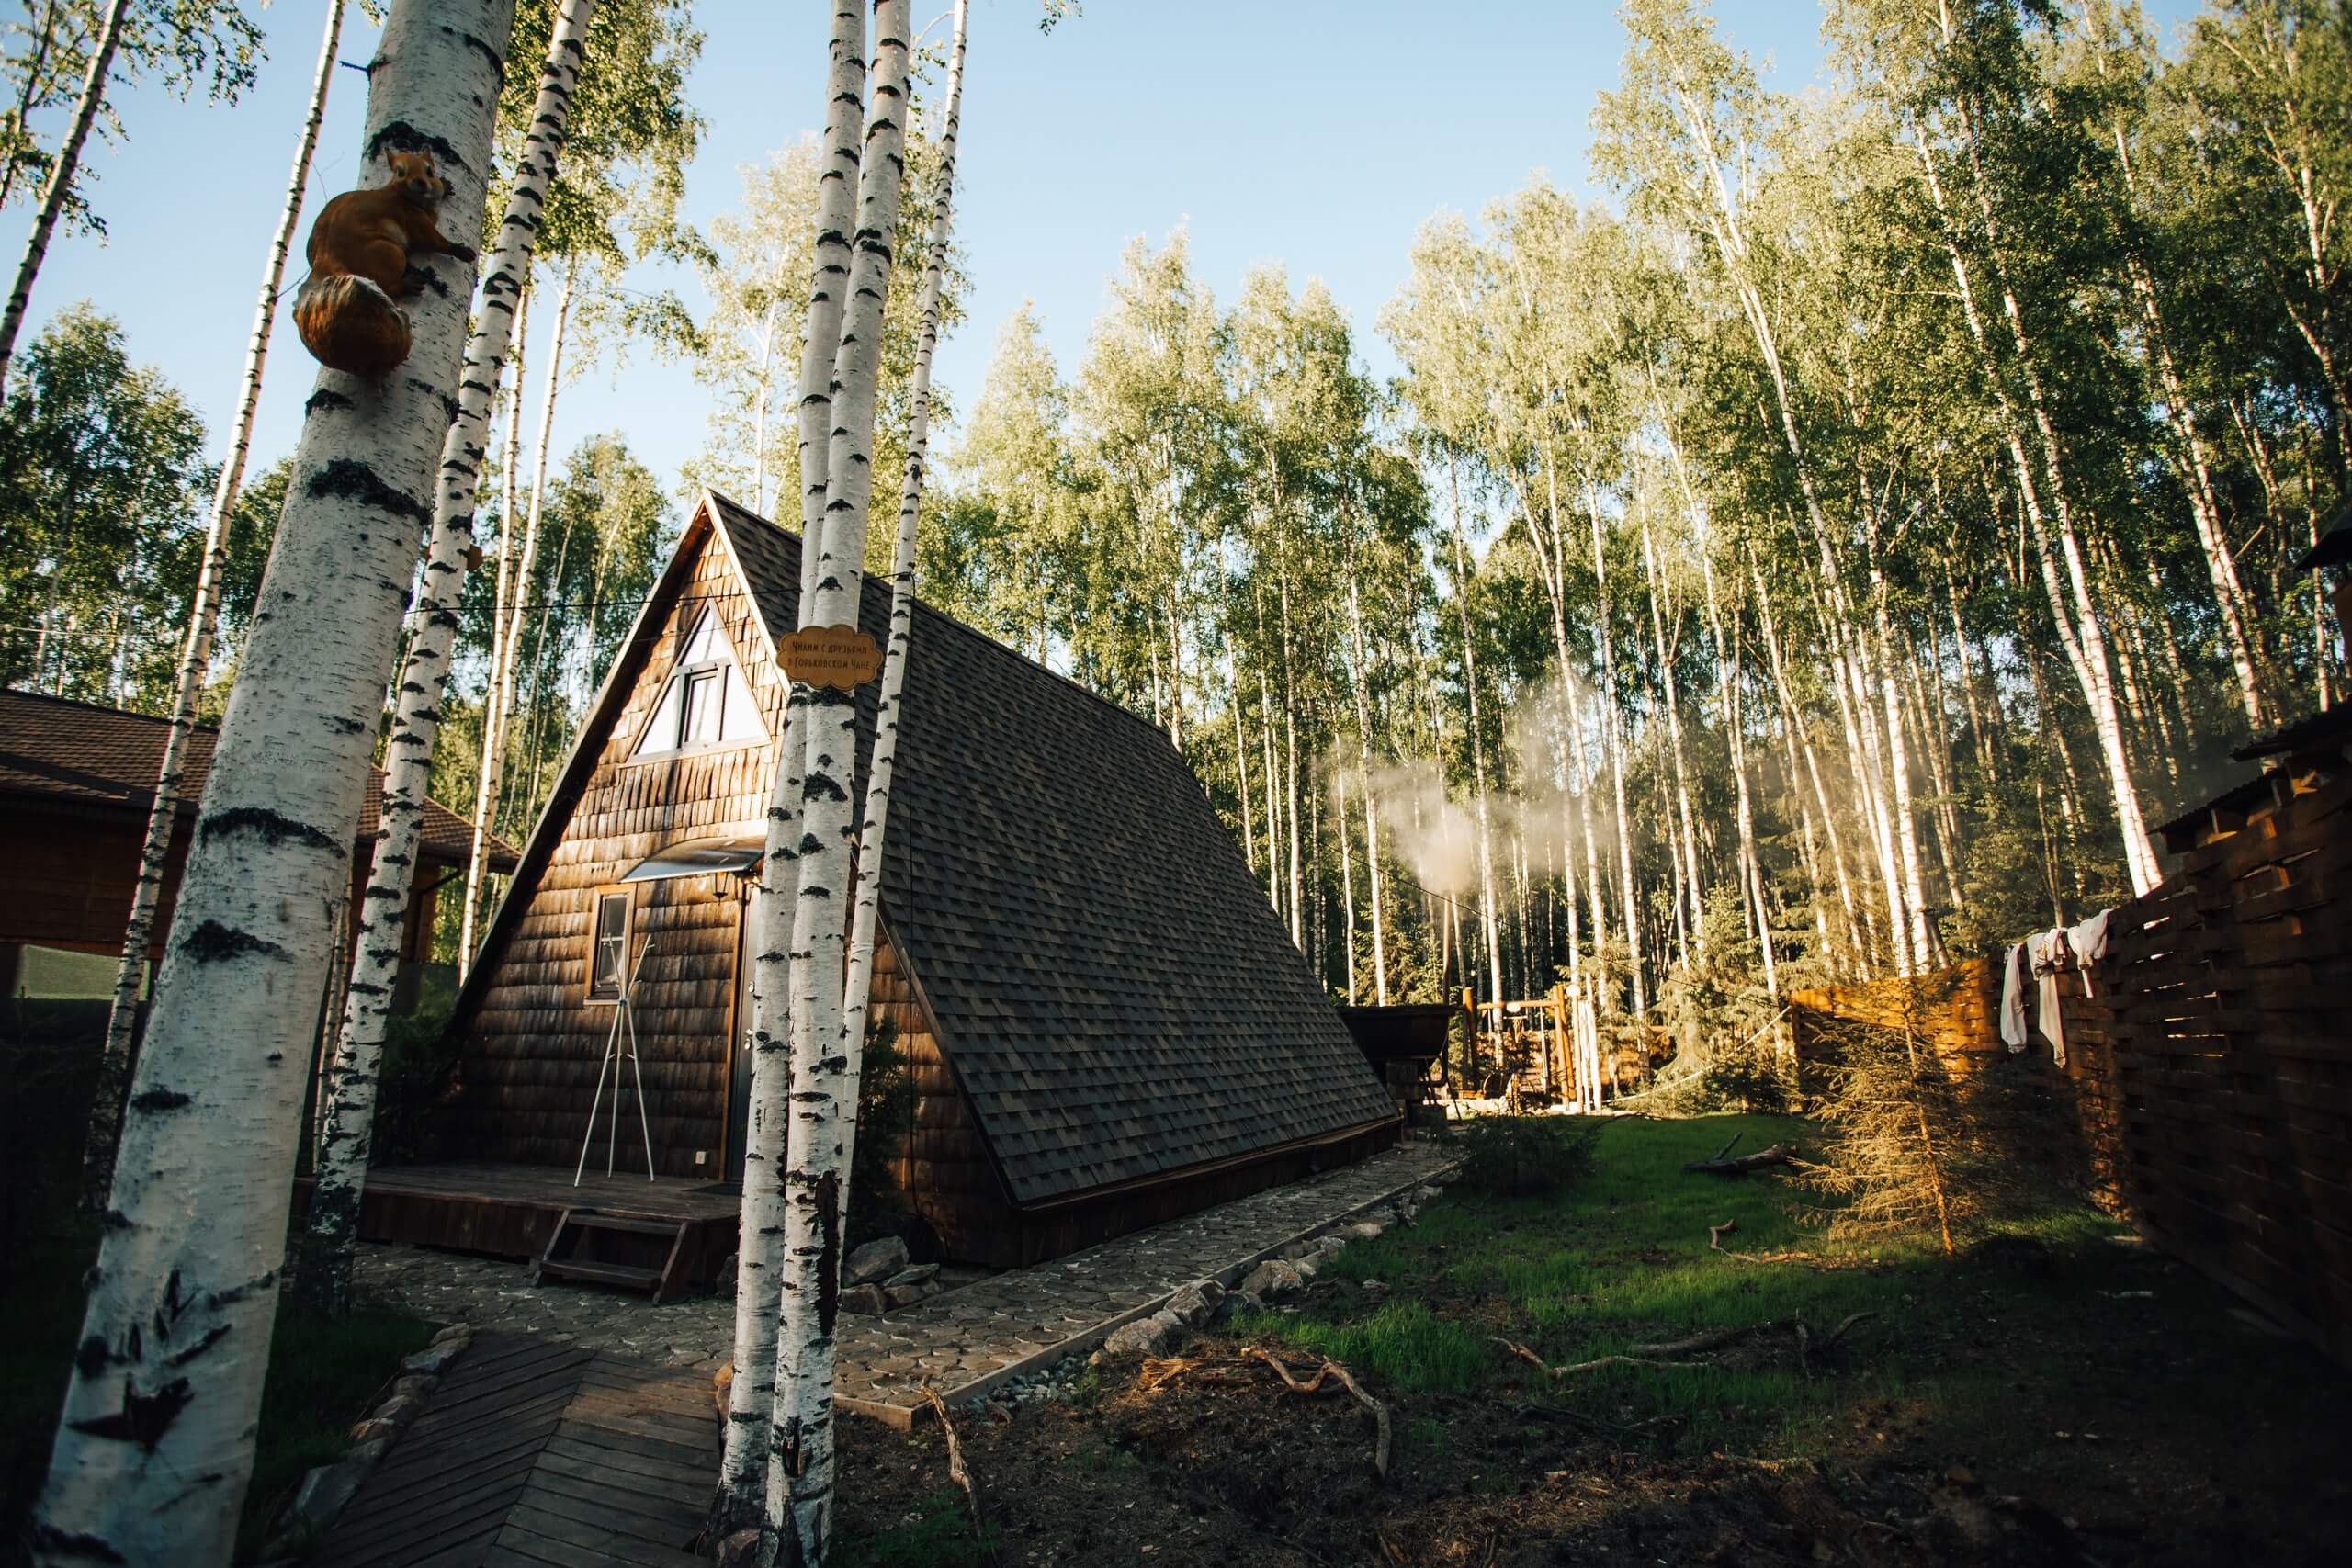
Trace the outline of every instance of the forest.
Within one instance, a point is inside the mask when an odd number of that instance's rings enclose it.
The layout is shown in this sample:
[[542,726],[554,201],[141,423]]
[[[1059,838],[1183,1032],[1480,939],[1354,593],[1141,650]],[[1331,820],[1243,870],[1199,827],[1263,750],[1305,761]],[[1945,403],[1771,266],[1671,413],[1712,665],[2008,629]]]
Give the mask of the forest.
[[[1079,365],[1058,367],[1026,310],[1001,324],[989,372],[956,421],[921,537],[921,595],[1152,719],[1191,761],[1333,996],[1372,1001],[1590,985],[1609,1012],[1689,1028],[1757,1015],[1792,985],[1920,970],[2129,897],[2161,874],[2149,829],[2228,777],[2232,747],[2330,701],[2345,677],[2323,586],[2294,565],[2345,498],[2347,339],[2338,225],[2352,95],[2341,18],[2324,6],[2211,5],[2166,46],[2128,5],[1934,6],[1839,0],[1824,12],[1831,79],[1798,95],[1765,91],[1733,35],[1691,6],[1628,6],[1619,85],[1591,112],[1606,200],[1587,204],[1538,176],[1474,216],[1435,214],[1414,241],[1408,285],[1367,323],[1272,264],[1220,303],[1193,272],[1184,231],[1130,243]],[[484,478],[483,542],[496,566],[469,580],[434,789],[518,838],[700,484],[771,511],[785,490],[813,139],[744,174],[740,207],[699,233],[674,215],[701,122],[681,91],[702,42],[682,6],[642,0],[600,12],[580,122],[522,310],[553,313],[550,362],[513,378]],[[217,477],[199,421],[94,306],[59,315],[18,360],[0,462],[8,682],[132,707],[166,710]],[[617,431],[559,439],[565,376],[634,353],[684,356],[712,394],[707,449],[682,475],[653,474]],[[204,700],[217,713],[284,481],[276,463],[243,490],[226,538],[223,646]],[[893,293],[878,441],[903,448],[914,289]],[[703,299],[624,288],[628,265],[650,254],[689,259]],[[1384,385],[1366,368],[1363,333],[1383,336],[1404,372]],[[917,111],[908,212],[937,163]],[[958,257],[949,254],[943,324],[961,321]]]
[[[1316,998],[1374,1005],[1576,992],[1623,1057],[1655,1069],[1795,1044],[1773,1028],[1801,987],[1925,976],[2155,889],[2165,823],[2245,773],[2247,743],[2335,704],[2346,681],[2342,606],[2306,556],[2352,513],[2352,357],[2339,213],[2352,173],[2352,21],[2340,0],[2210,0],[2168,33],[2122,0],[1826,0],[1814,79],[1781,88],[1700,0],[1624,0],[1616,77],[1589,107],[1589,197],[1537,172],[1472,215],[1437,210],[1414,233],[1393,296],[1358,321],[1302,257],[1258,265],[1220,302],[1182,225],[1129,239],[1074,364],[1027,305],[996,324],[993,360],[967,396],[932,382],[935,350],[976,311],[954,213],[967,3],[919,28],[907,0],[830,7],[822,128],[742,168],[730,209],[691,220],[686,187],[716,112],[692,87],[716,14],[678,0],[331,0],[227,424],[218,430],[49,249],[107,230],[91,149],[132,145],[127,88],[227,110],[254,89],[275,31],[234,0],[45,0],[0,20],[0,206],[29,229],[0,321],[0,686],[168,718],[102,1043],[74,1061],[90,1133],[61,1235],[96,1258],[30,1541],[42,1561],[228,1560],[237,1546],[277,1305],[347,1328],[379,1093],[409,1043],[460,1034],[443,1013],[394,1018],[428,792],[471,823],[471,859],[437,903],[431,956],[463,978],[499,901],[490,840],[525,840],[706,491],[804,535],[761,835],[732,845],[727,1002],[699,1036],[726,1077],[729,1225],[733,1353],[717,1390],[718,1483],[695,1542],[729,1561],[823,1562],[833,1526],[836,1336],[899,715],[956,694],[906,684],[914,593],[1163,732],[1213,867],[1392,1139],[1405,1120]],[[564,400],[584,377],[682,367],[702,393],[702,449],[667,472]],[[632,892],[589,898],[585,996],[612,1005],[616,1119]],[[345,65],[366,98],[360,186],[322,205],[322,125]],[[861,777],[858,699],[791,652],[840,631],[879,694]],[[321,365],[290,449],[256,451],[265,369],[307,376]],[[673,771],[731,740],[686,716],[729,687],[681,652]],[[218,725],[182,842],[179,796],[197,722]],[[890,585],[889,624],[856,648],[865,578]],[[1243,892],[1196,780],[1279,922]],[[1082,7],[1050,0],[1023,18],[1047,34]]]

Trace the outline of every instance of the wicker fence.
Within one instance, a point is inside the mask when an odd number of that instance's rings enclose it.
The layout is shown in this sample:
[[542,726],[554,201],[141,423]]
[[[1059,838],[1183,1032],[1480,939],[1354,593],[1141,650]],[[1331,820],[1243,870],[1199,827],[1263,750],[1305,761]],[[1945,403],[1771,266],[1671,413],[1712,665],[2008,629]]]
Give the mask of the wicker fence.
[[1930,976],[1796,993],[1792,1015],[1801,1066],[1827,1046],[1826,1019],[1911,1030],[1953,1075],[2014,1071],[2055,1098],[2077,1131],[2077,1147],[2063,1153],[2069,1179],[2154,1240],[2348,1365],[2352,1363],[2352,772],[2288,767],[2173,827],[2167,843],[2180,862],[2165,883],[2110,916],[2107,951],[2090,972],[2058,976],[2066,1054],[2061,1067],[2040,1039],[2025,1057],[2007,1056],[1997,1037],[1999,964],[1983,959]]
[[2282,777],[2276,796],[2199,831],[2176,873],[2154,891],[2115,912],[2107,953],[2089,976],[2090,995],[2069,998],[2062,1009],[2085,1130],[2112,1161],[2126,1211],[2142,1232],[2352,1364],[2352,775],[2340,774],[2302,794]]

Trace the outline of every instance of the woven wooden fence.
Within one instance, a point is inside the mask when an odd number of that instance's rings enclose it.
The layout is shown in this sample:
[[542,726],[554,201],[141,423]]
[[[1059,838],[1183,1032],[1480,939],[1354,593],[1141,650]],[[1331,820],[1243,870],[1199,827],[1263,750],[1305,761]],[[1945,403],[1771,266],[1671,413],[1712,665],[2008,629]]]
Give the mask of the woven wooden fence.
[[2111,1162],[2126,1211],[2143,1232],[2346,1362],[2352,1364],[2352,773],[2331,777],[2278,775],[2271,798],[2208,825],[2165,884],[2113,914],[2106,953],[2089,974],[2089,996],[2068,996],[2062,1008],[2081,1119],[2092,1144]]

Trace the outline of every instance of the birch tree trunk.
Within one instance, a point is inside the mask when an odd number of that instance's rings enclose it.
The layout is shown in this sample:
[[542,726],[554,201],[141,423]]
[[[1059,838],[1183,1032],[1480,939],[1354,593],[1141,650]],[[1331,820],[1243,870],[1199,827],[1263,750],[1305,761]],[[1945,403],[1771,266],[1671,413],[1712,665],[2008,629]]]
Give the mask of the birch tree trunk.
[[867,1022],[892,781],[910,636],[920,508],[926,468],[932,366],[939,332],[944,258],[952,232],[952,199],[968,0],[956,0],[944,95],[938,189],[932,217],[929,260],[919,306],[920,329],[910,397],[910,433],[893,563],[890,620],[863,822],[857,847],[857,885],[843,995],[842,1051],[849,1090],[840,1109],[842,1216],[846,1226],[857,1124],[857,1095]]
[[85,1204],[93,1211],[102,1206],[111,1175],[140,986],[145,975],[154,919],[177,810],[186,753],[216,636],[229,525],[241,488],[286,259],[300,213],[334,62],[345,0],[331,0],[305,122],[298,144],[284,207],[269,249],[249,343],[238,411],[217,485],[191,605],[154,797],[152,802],[94,1099],[85,1160]]
[[[752,1076],[739,1238],[733,1368],[719,1477],[705,1533],[722,1547],[753,1531],[757,1562],[773,1562],[785,1530],[785,1509],[775,1487],[779,1415],[778,1345],[786,1258],[786,1165],[789,1156],[788,1097],[793,1076],[796,928],[804,839],[797,829],[806,785],[807,692],[796,686],[789,694],[778,740],[761,877],[746,919],[753,923],[744,948],[753,956]],[[802,490],[801,624],[809,625],[830,450],[826,439],[849,258],[848,234],[856,188],[865,100],[866,30],[859,0],[836,0],[830,25],[825,164],[820,177],[816,247],[799,381],[798,462]]]
[[803,536],[800,604],[806,609],[815,595],[827,514],[833,400],[840,392],[836,360],[853,266],[852,229],[859,215],[862,130],[865,129],[866,35],[858,0],[836,0],[831,37],[825,143],[820,170],[811,286],[804,323],[797,418],[797,454],[803,486],[800,509]]
[[483,269],[480,310],[468,344],[457,415],[444,442],[431,541],[416,610],[418,625],[396,685],[396,712],[387,748],[383,800],[368,883],[356,915],[357,946],[322,1116],[303,1247],[295,1282],[298,1295],[314,1308],[340,1315],[349,1310],[352,1251],[371,1143],[378,1068],[390,1015],[439,720],[458,622],[458,609],[474,546],[474,515],[490,414],[504,368],[516,308],[566,135],[568,115],[596,0],[567,0],[555,19],[536,104],[493,249]]
[[[1372,784],[1371,721],[1366,660],[1360,600],[1355,575],[1351,571],[1348,587],[1350,620],[1351,681],[1359,728],[1359,760],[1363,787],[1373,964],[1376,1005],[1388,1006],[1385,962],[1385,940],[1379,854],[1377,793]],[[1246,807],[1246,780],[1243,791]]]
[[79,160],[107,90],[109,71],[122,34],[129,0],[112,0],[102,17],[88,68],[71,126],[53,164],[5,310],[0,311],[0,393],[4,393],[14,348],[28,310],[30,293],[79,165]]
[[[454,263],[419,256],[445,286],[410,303],[414,346],[400,375],[374,383],[323,371],[311,399],[255,618],[217,746],[132,1090],[83,1329],[33,1532],[40,1563],[228,1562],[247,1481],[274,1318],[313,1020],[309,1009],[330,972],[333,916],[348,894],[352,838],[367,786],[369,755],[458,377],[469,290]],[[427,151],[451,187],[440,221],[459,235],[479,229],[512,0],[403,0],[391,10],[371,73],[363,160],[398,150]]]
[[[787,1131],[775,1416],[771,1435],[766,1513],[777,1532],[781,1562],[813,1568],[823,1562],[831,1531],[835,1463],[832,1402],[842,1239],[842,1103],[856,1095],[842,1031],[855,713],[854,694],[827,688],[797,694],[808,735],[797,847],[799,878],[791,943],[791,1121]],[[856,233],[836,357],[821,543],[813,594],[801,606],[804,627],[857,624],[862,584],[882,327],[904,175],[903,140],[909,49],[908,0],[877,0],[875,16],[875,73],[860,180]]]
[[[486,730],[467,872],[459,942],[461,976],[473,960],[487,875],[487,842],[500,816],[508,738],[513,727],[518,654],[535,576],[555,409],[559,392],[563,344],[576,281],[577,259],[568,264],[559,291],[543,384],[541,412],[526,517],[503,634],[495,638],[487,718],[495,719]],[[514,484],[507,478],[510,509],[501,519],[502,537],[511,531]],[[517,448],[519,420],[509,430],[509,451]],[[519,385],[514,413],[520,413]]]
[[1453,550],[1456,567],[1456,595],[1462,628],[1469,743],[1473,763],[1481,895],[1480,919],[1487,954],[1490,999],[1499,1004],[1503,999],[1499,935],[1497,918],[1491,828],[1476,685],[1474,629],[1469,608],[1469,570],[1464,528],[1457,493],[1454,498]]

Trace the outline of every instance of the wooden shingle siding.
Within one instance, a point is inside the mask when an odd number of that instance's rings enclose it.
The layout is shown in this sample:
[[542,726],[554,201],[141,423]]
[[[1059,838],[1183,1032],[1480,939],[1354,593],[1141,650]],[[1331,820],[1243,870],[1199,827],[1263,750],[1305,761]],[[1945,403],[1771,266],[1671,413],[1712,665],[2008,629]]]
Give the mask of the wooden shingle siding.
[[[614,1007],[587,1000],[595,893],[671,841],[763,821],[767,806],[769,745],[752,744],[649,761],[628,761],[661,694],[679,644],[707,606],[715,607],[771,735],[780,726],[786,693],[755,624],[753,604],[704,527],[681,543],[695,557],[666,609],[635,655],[626,699],[603,736],[563,830],[538,863],[527,860],[502,919],[509,934],[481,960],[492,966],[469,1018],[458,1113],[464,1147],[481,1158],[562,1165],[579,1156]],[[632,998],[656,1169],[666,1175],[719,1175],[723,1167],[730,1026],[742,906],[734,877],[722,877],[716,899],[704,877],[634,883],[628,960],[652,937]],[[623,1107],[619,1160],[643,1162],[632,1087]]]

